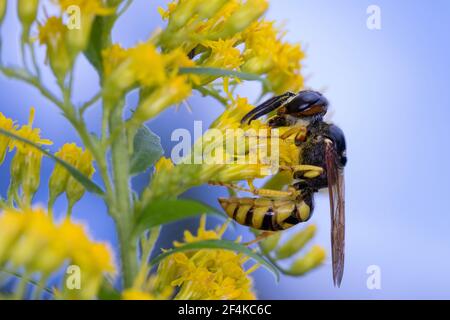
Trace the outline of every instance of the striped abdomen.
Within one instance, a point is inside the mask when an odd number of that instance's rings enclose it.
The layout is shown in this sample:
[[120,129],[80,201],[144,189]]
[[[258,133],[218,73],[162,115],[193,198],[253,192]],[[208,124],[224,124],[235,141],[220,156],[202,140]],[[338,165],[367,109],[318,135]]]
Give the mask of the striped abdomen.
[[260,230],[275,231],[287,229],[301,222],[307,221],[311,215],[311,208],[303,201],[298,202],[291,200],[275,200],[264,198],[219,198],[219,202],[229,217],[235,220],[239,223]]

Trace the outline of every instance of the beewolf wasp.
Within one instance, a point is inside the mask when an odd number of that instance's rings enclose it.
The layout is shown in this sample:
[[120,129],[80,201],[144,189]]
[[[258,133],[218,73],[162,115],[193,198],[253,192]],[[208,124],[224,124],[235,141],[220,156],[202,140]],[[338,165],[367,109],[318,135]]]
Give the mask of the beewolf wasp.
[[289,168],[280,167],[281,170],[289,170],[293,173],[294,184],[284,191],[261,189],[254,189],[253,194],[260,196],[256,198],[220,198],[219,202],[228,215],[239,223],[259,230],[272,231],[285,230],[299,223],[309,220],[314,208],[314,193],[328,186],[331,212],[331,232],[333,279],[335,285],[340,286],[342,279],[344,267],[345,223],[344,188],[344,179],[343,170],[347,160],[346,155],[346,144],[343,132],[340,128],[323,120],[328,108],[328,101],[320,92],[305,90],[297,94],[290,92],[272,98],[263,103],[244,116],[241,121],[243,125],[277,110],[275,116],[271,117],[268,122],[271,128],[286,127],[291,128],[280,138],[294,137],[295,144],[300,150],[299,164]]

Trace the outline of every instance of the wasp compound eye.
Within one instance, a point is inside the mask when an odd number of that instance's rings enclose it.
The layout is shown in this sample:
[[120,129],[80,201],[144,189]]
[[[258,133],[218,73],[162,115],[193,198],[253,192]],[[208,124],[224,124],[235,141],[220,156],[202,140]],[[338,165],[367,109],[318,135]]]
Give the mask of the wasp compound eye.
[[320,93],[316,91],[308,90],[300,91],[297,95],[284,105],[287,114],[289,114],[299,118],[312,116],[319,115],[323,115],[327,112],[328,106],[328,100]]

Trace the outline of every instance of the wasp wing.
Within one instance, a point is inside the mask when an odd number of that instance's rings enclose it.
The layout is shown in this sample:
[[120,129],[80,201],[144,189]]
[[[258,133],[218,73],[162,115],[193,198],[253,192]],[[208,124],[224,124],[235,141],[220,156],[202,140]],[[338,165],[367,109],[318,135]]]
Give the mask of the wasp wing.
[[344,173],[343,168],[339,165],[337,153],[333,143],[330,140],[326,141],[325,155],[327,176],[330,202],[331,224],[332,257],[333,271],[333,277],[334,285],[339,287],[342,280],[344,268],[344,259],[345,255],[344,251],[345,245],[345,205],[344,182]]

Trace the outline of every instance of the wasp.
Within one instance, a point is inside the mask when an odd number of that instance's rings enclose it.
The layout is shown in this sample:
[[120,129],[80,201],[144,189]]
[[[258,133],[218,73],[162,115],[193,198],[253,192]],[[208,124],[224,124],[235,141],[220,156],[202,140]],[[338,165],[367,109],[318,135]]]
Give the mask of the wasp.
[[228,215],[239,223],[256,229],[268,231],[278,231],[287,229],[299,223],[306,222],[311,218],[314,208],[314,194],[324,188],[328,188],[329,192],[331,217],[331,231],[333,279],[335,285],[340,286],[342,279],[344,267],[345,225],[344,174],[344,167],[347,161],[345,136],[342,130],[335,125],[325,122],[323,118],[327,112],[329,103],[325,96],[316,91],[304,90],[296,94],[289,92],[272,98],[263,103],[244,116],[241,122],[245,125],[256,119],[276,111],[275,115],[269,118],[268,125],[273,128],[282,127],[291,127],[281,138],[293,135],[295,144],[300,150],[299,165],[288,168],[279,167],[283,170],[291,170],[294,183],[285,191],[256,189],[252,192],[260,197],[254,198],[220,198],[219,202]]

